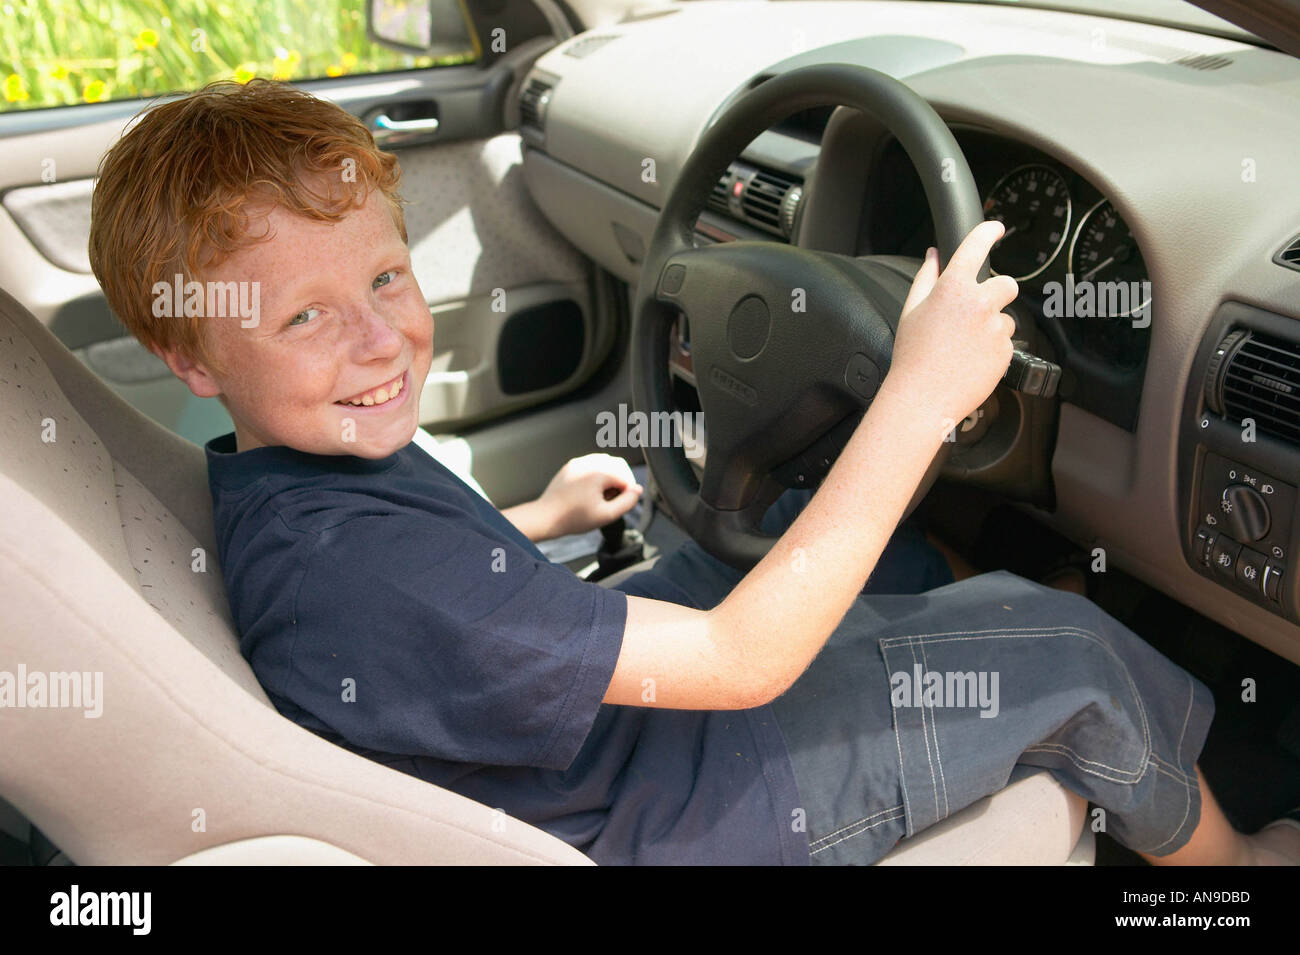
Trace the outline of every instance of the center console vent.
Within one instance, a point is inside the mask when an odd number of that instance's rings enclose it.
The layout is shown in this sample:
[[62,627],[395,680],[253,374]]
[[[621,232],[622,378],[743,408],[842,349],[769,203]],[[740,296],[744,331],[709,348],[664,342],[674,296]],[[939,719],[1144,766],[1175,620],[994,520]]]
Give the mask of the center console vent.
[[796,184],[791,179],[764,172],[757,172],[750,180],[742,199],[742,205],[746,218],[775,231],[781,231],[781,208],[786,195]]
[[546,112],[555,84],[545,79],[534,77],[528,81],[519,98],[520,120],[520,129],[528,129],[544,135],[544,129]]
[[1238,422],[1249,418],[1255,421],[1257,431],[1300,446],[1300,344],[1250,330],[1238,329],[1229,333],[1215,350],[1208,366],[1205,387],[1206,404],[1217,413]]
[[802,198],[802,183],[796,178],[769,170],[757,168],[742,162],[733,162],[715,185],[707,201],[708,208],[741,221],[750,226],[776,235],[787,240],[793,235]]

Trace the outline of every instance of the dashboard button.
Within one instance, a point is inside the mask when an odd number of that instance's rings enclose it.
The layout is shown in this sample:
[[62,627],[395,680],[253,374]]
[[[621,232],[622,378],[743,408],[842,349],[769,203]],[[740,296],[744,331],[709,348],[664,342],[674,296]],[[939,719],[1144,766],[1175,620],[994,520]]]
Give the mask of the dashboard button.
[[876,393],[880,380],[879,370],[867,355],[858,352],[850,358],[845,371],[845,382],[848,387],[864,399],[871,399]]
[[1237,561],[1236,575],[1239,582],[1257,593],[1263,593],[1262,587],[1264,571],[1267,564],[1267,558],[1262,554],[1248,548],[1242,548]]
[[1212,547],[1211,556],[1211,566],[1220,573],[1229,577],[1235,577],[1237,560],[1241,550],[1241,544],[1221,535]]

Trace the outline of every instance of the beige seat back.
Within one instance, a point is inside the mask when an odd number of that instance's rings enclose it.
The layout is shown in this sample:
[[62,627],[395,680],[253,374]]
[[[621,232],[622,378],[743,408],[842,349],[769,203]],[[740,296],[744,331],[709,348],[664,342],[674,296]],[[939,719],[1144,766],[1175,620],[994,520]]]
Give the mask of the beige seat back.
[[586,863],[584,855],[534,827],[337,747],[284,719],[273,709],[239,650],[218,566],[204,451],[146,418],[113,393],[20,304],[0,291],[0,682],[26,674],[20,702],[39,704],[34,688],[48,673],[61,706],[35,705],[0,709],[0,793],[78,864],[166,864],[206,849],[260,837],[290,835],[314,839],[375,863]]

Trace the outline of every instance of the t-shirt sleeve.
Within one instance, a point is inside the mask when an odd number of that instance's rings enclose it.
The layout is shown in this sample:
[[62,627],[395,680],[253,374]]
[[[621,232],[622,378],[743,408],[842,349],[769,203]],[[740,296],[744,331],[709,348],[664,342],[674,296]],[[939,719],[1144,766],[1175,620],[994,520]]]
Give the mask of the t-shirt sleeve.
[[282,686],[268,686],[360,747],[406,755],[420,755],[460,762],[565,769],[574,760],[594,722],[618,659],[626,616],[626,595],[578,579],[566,568],[539,560],[521,547],[468,527],[414,511],[360,516],[320,532],[308,559],[296,601],[294,636],[280,665]]

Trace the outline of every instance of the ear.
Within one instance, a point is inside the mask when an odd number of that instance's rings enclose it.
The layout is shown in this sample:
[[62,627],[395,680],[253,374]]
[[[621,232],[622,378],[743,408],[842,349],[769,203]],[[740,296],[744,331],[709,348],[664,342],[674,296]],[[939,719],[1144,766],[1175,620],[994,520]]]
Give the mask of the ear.
[[209,369],[201,363],[192,360],[175,349],[162,349],[156,346],[150,346],[150,350],[158,357],[165,362],[171,371],[188,386],[196,397],[207,398],[220,396],[222,392],[221,385]]

